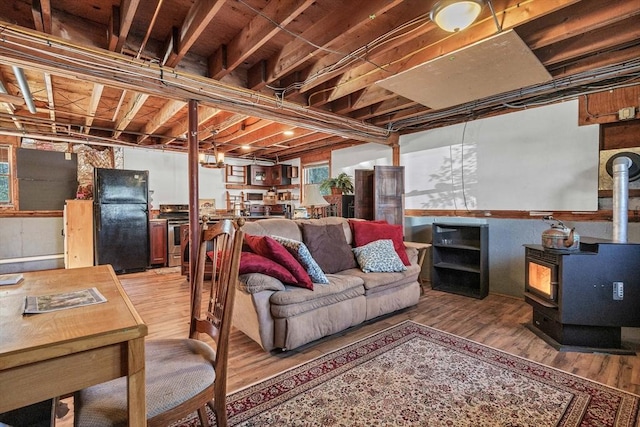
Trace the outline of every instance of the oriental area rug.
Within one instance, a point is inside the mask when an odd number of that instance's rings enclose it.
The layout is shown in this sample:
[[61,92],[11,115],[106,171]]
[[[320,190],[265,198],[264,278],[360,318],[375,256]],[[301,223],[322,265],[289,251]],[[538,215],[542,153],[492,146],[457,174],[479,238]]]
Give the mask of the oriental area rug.
[[[230,426],[509,426],[571,426],[597,427],[607,426],[626,427],[636,426],[639,419],[640,396],[635,395],[552,368],[410,321],[400,324],[229,395],[227,405]],[[199,426],[196,414],[174,425],[181,427]]]

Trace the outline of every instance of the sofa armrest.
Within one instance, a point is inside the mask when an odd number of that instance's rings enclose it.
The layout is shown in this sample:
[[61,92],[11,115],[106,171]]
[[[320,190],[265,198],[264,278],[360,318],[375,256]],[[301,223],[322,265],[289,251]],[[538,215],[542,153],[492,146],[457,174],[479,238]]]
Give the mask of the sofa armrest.
[[285,290],[284,284],[279,280],[273,277],[259,273],[249,273],[240,275],[239,277],[238,288],[250,294],[255,294],[260,292],[269,290],[272,291],[278,291]]

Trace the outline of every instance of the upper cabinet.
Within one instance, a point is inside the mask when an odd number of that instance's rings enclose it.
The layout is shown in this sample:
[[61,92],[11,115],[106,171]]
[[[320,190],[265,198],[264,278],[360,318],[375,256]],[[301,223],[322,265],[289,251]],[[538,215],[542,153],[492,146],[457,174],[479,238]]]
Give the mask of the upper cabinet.
[[[293,174],[292,165],[278,164],[273,166],[253,165],[247,166],[246,184],[251,185],[273,187],[271,186],[290,185]],[[297,176],[297,166],[294,174]]]
[[267,186],[267,178],[268,177],[267,172],[268,167],[259,165],[248,165],[247,168],[247,184],[250,185]]

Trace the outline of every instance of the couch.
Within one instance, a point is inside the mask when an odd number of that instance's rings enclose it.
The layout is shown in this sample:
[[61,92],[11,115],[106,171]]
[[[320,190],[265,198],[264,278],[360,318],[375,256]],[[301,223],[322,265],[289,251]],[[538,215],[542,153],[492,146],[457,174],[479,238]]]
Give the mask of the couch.
[[[319,272],[329,282],[325,284],[312,282],[310,287],[303,284],[291,285],[273,276],[279,275],[259,268],[249,269],[242,267],[247,252],[253,252],[253,247],[243,249],[239,287],[236,293],[233,325],[259,344],[265,351],[278,350],[290,350],[323,337],[336,333],[374,318],[417,304],[421,293],[419,281],[420,267],[417,262],[418,254],[414,248],[398,248],[396,234],[393,249],[405,257],[403,271],[377,272],[366,272],[360,267],[361,253],[355,258],[352,249],[357,244],[355,237],[370,237],[359,231],[363,226],[374,227],[372,223],[338,217],[329,217],[318,219],[263,219],[246,223],[243,227],[248,239],[265,236],[283,241],[303,242],[303,249],[310,251],[313,259],[324,270]],[[381,258],[374,253],[373,258],[383,263],[392,257],[394,264],[399,257],[387,256],[390,243],[386,238],[361,246],[370,256],[379,244]],[[259,245],[271,239],[263,237]],[[293,255],[296,251],[288,248]],[[402,235],[401,225],[398,229]]]

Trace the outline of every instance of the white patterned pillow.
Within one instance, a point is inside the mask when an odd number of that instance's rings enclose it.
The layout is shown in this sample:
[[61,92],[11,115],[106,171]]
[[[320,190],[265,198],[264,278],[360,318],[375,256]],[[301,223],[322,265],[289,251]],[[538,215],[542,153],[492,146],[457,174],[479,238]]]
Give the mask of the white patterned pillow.
[[272,238],[284,246],[296,259],[305,269],[310,278],[313,283],[324,284],[328,284],[329,281],[320,267],[314,259],[304,243],[296,240],[273,235],[271,235]]
[[381,239],[353,249],[356,259],[362,271],[366,273],[373,272],[397,272],[407,270],[405,266],[395,250],[391,239]]

